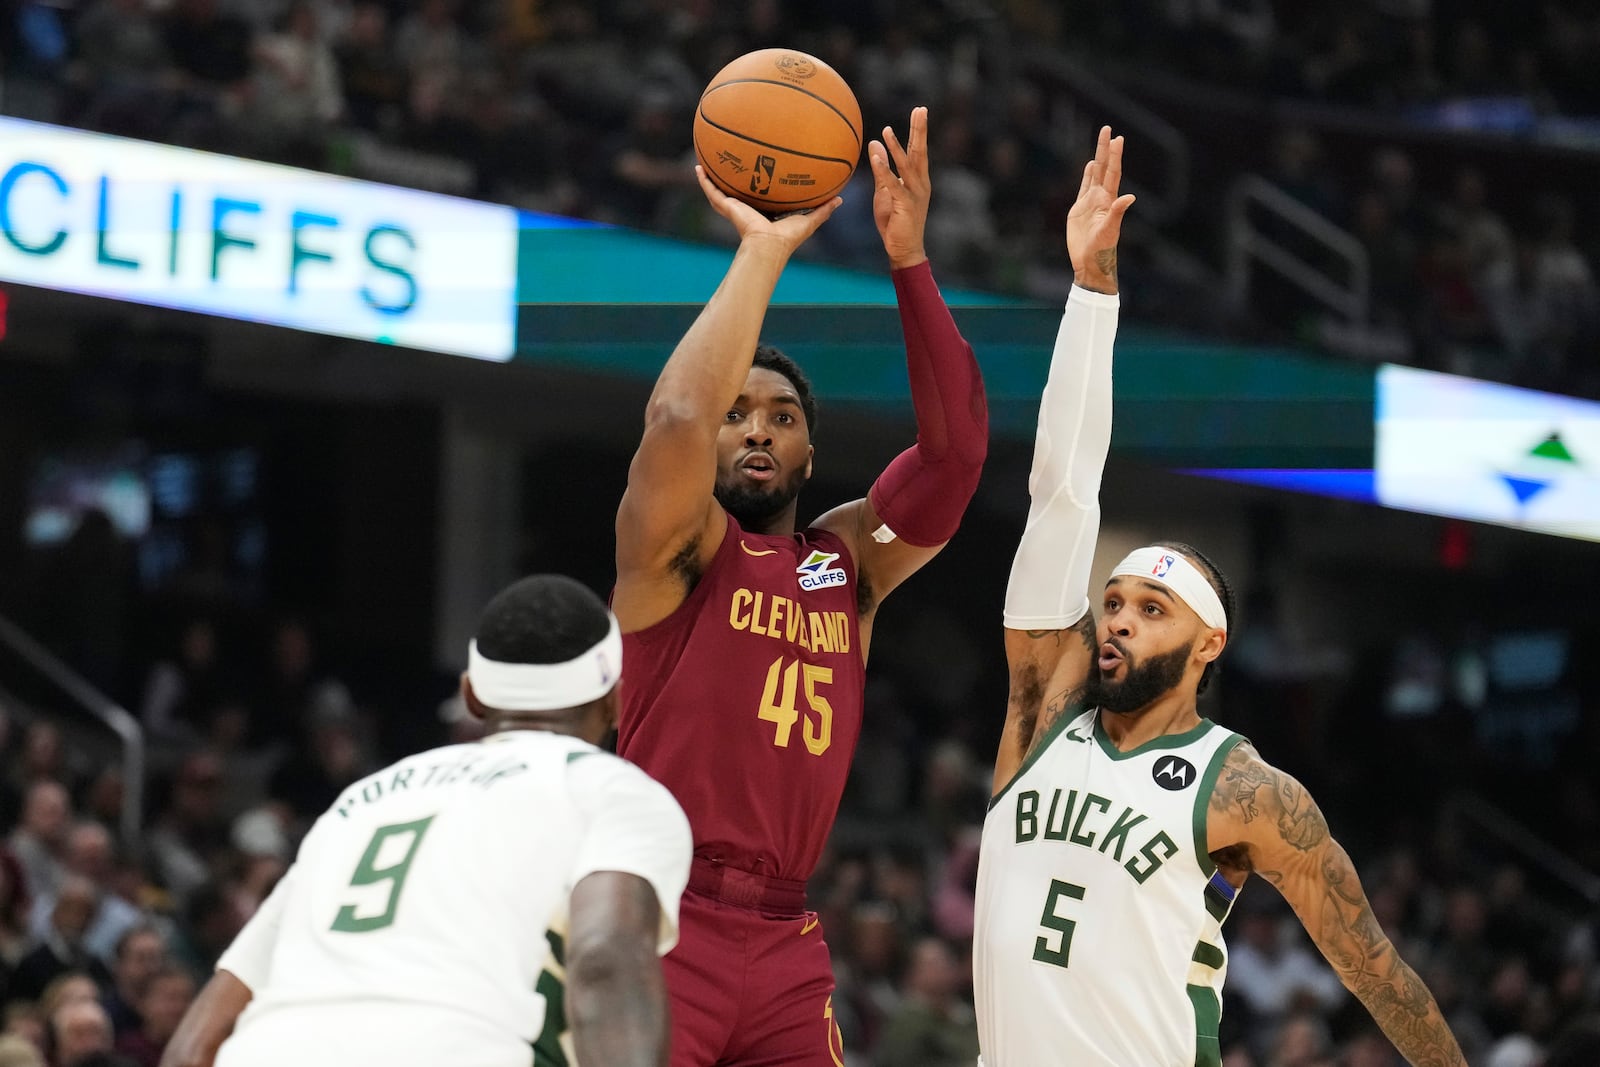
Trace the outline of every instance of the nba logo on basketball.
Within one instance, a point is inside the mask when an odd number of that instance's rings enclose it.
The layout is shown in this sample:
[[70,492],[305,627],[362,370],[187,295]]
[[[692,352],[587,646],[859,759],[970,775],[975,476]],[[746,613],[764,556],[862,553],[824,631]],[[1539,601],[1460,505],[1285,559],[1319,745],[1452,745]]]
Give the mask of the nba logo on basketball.
[[1162,555],[1152,571],[1152,576],[1159,578],[1164,578],[1176,561],[1174,556],[1170,555]]

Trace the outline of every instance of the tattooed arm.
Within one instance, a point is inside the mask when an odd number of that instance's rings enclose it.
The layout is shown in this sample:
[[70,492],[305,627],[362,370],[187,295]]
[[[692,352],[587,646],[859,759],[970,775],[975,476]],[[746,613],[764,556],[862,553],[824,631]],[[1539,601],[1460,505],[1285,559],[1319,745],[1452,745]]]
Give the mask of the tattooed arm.
[[1076,715],[1096,646],[1096,620],[1091,612],[1069,628],[1049,630],[1004,630],[1010,680],[1007,715],[995,768],[992,790],[997,795],[1015,776],[1024,761],[1053,724],[1070,711]]
[[1399,1051],[1416,1067],[1466,1067],[1466,1062],[1431,993],[1410,966],[1405,963],[1376,920],[1348,854],[1330,834],[1324,817],[1308,793],[1294,778],[1265,763],[1251,745],[1241,744],[1228,756],[1209,804],[1208,844],[1223,866],[1259,874],[1278,888],[1345,986],[1361,1001]]
[[1015,556],[1005,601],[1005,639],[1011,685],[1006,724],[995,768],[994,792],[1003,790],[1052,724],[1076,704],[1092,665],[1096,631],[1087,593],[1100,517],[1098,492],[1111,437],[1112,353],[1119,313],[1116,251],[1122,218],[1134,197],[1120,193],[1123,141],[1101,129],[1094,159],[1086,165],[1078,197],[1066,220],[1066,239],[1076,281],[1063,315],[1041,401],[1029,487],[1031,500],[1027,523]]

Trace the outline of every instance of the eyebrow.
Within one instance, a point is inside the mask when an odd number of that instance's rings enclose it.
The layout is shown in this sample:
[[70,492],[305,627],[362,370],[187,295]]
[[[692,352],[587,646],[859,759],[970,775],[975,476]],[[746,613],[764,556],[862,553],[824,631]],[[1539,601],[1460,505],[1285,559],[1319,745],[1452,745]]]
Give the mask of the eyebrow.
[[[1175,601],[1173,593],[1167,588],[1158,584],[1140,579],[1135,579],[1136,584],[1153,593],[1159,594],[1170,602]],[[1121,577],[1114,577],[1107,582],[1106,590],[1110,590],[1113,585],[1120,585]]]
[[[770,398],[772,403],[783,404],[798,408],[802,406],[797,396],[790,393],[781,393]],[[741,393],[734,401],[735,405],[748,403],[750,398],[747,394]]]

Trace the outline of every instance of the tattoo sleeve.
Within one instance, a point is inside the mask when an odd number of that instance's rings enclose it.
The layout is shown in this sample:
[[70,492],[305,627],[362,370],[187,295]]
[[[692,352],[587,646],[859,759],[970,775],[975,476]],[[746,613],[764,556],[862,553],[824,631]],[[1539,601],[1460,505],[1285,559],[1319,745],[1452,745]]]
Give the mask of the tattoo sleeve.
[[[1081,704],[1084,686],[1081,680],[1051,696],[1047,701],[1043,699],[1048,680],[1041,680],[1032,697],[1031,707],[1037,709],[1027,745],[1027,752],[1031,753],[1051,727],[1067,710]],[[1058,647],[1070,644],[1075,636],[1091,656],[1096,646],[1096,628],[1094,618],[1091,612],[1067,630],[1028,631],[1030,637],[1054,640]]]
[[1284,896],[1345,986],[1361,1001],[1397,1049],[1415,1067],[1466,1067],[1466,1061],[1430,992],[1412,968],[1404,962],[1376,920],[1348,854],[1329,833],[1327,823],[1312,798],[1294,778],[1266,764],[1250,746],[1240,744],[1228,758],[1210,801],[1211,820],[1234,830],[1244,849],[1230,848],[1230,855],[1242,855],[1246,866],[1270,881]]

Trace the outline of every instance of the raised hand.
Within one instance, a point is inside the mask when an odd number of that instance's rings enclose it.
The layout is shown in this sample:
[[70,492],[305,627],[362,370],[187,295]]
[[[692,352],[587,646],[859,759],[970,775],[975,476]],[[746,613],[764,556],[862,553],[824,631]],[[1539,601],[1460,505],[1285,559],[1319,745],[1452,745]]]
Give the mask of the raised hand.
[[869,143],[868,155],[874,178],[873,215],[892,267],[896,269],[914,266],[926,260],[924,237],[931,191],[927,150],[927,107],[915,107],[911,115],[907,141],[904,148],[890,126],[883,129],[883,141],[874,140]]
[[700,185],[713,210],[733,224],[741,242],[750,239],[774,241],[780,245],[785,254],[792,253],[826,221],[843,201],[838,197],[810,211],[794,212],[772,219],[746,203],[723,193],[707,176],[702,166],[696,165],[695,172]]
[[1100,129],[1094,158],[1086,165],[1078,197],[1068,214],[1066,222],[1066,241],[1078,285],[1101,292],[1117,292],[1117,248],[1123,216],[1136,199],[1132,194],[1119,194],[1122,175],[1123,137],[1111,137],[1110,126]]

